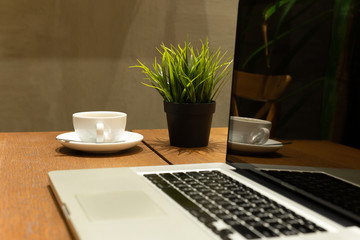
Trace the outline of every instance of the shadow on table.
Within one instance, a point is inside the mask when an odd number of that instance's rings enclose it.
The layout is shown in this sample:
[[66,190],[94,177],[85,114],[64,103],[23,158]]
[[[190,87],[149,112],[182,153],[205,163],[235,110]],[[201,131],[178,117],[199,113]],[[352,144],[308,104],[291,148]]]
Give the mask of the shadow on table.
[[87,152],[76,150],[71,149],[64,147],[60,147],[56,149],[56,152],[62,155],[72,156],[81,157],[89,157],[104,158],[122,156],[128,156],[132,155],[137,154],[143,151],[143,148],[140,146],[135,146],[135,147],[128,149],[120,151],[112,152]]
[[202,147],[181,147],[171,146],[170,143],[169,139],[159,138],[157,138],[150,141],[149,142],[145,141],[144,142],[147,146],[153,149],[158,152],[165,152],[170,153],[170,152],[174,153],[177,152],[179,156],[180,155],[184,154],[203,153],[209,154],[217,152],[224,153],[225,155],[226,149],[226,143],[222,141],[215,141],[210,139],[208,146]]

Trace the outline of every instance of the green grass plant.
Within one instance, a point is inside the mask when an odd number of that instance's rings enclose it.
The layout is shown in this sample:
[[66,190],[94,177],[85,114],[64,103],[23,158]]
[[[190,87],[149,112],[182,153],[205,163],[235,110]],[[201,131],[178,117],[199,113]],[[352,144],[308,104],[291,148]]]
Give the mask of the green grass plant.
[[175,48],[172,44],[169,48],[162,44],[160,49],[157,49],[161,55],[161,62],[157,61],[156,57],[151,69],[139,60],[137,65],[130,67],[140,68],[145,75],[148,82],[143,84],[158,91],[163,98],[165,102],[188,103],[210,103],[215,99],[229,78],[230,68],[232,61],[230,57],[224,60],[226,53],[222,54],[219,47],[215,52],[210,50],[208,40],[201,42],[201,50],[195,49],[187,39],[183,47],[179,45]]

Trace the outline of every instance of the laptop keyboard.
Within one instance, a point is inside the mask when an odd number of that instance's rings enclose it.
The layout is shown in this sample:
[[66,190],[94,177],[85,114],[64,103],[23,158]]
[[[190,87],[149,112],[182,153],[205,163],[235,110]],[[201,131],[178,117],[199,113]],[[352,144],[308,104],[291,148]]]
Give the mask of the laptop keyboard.
[[222,239],[235,239],[238,233],[247,239],[258,239],[264,237],[274,237],[288,235],[294,235],[312,233],[325,230],[308,220],[261,194],[235,180],[219,171],[201,171],[197,172],[186,172],[154,174],[145,174],[144,176],[184,208],[191,214],[208,227]]
[[319,198],[329,202],[335,205],[353,213],[360,216],[360,188],[356,186],[331,176],[323,173],[315,172],[305,172],[277,170],[261,170],[264,172],[277,178],[289,184],[305,191]]

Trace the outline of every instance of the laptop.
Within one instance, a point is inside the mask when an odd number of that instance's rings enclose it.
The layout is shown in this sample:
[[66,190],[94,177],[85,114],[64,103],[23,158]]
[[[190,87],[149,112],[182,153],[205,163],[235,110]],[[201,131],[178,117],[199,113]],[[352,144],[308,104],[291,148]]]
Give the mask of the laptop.
[[202,240],[279,239],[360,239],[360,171],[339,169],[319,169],[308,167],[250,164],[238,162],[236,153],[228,150],[225,164],[221,158],[218,163],[116,168],[69,170],[53,171],[48,173],[50,184],[70,229],[77,239],[96,240],[120,239],[143,240],[147,239],[166,240],[178,240],[191,239]]

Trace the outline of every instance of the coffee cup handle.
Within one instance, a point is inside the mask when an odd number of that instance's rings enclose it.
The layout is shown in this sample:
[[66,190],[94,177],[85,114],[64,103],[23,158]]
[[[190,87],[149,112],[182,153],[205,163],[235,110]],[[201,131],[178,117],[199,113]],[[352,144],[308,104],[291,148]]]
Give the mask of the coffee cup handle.
[[252,144],[263,144],[269,139],[270,133],[269,129],[267,128],[261,128],[256,132],[257,133],[252,135],[250,141],[248,141]]
[[96,142],[104,142],[104,124],[100,122],[101,123],[97,123],[96,126]]

